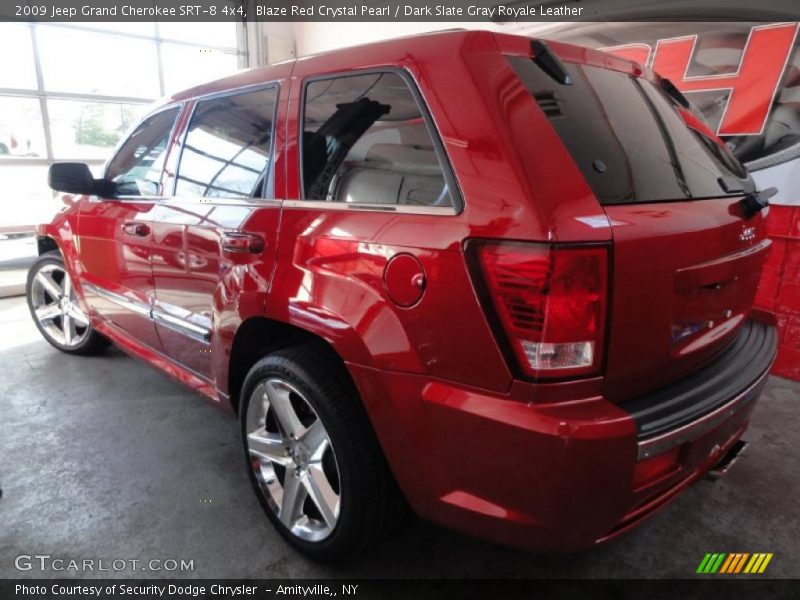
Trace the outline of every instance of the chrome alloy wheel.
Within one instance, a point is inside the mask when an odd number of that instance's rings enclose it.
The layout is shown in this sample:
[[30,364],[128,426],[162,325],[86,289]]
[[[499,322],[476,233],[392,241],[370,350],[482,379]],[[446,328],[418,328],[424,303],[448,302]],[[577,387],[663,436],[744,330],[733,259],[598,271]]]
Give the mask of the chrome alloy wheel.
[[47,336],[62,346],[75,347],[81,344],[90,332],[89,319],[79,306],[71,280],[65,269],[57,264],[48,263],[41,266],[34,276],[31,287],[31,304],[35,318]]
[[254,390],[249,401],[246,418],[246,442],[251,465],[268,504],[281,523],[295,536],[309,542],[321,542],[332,533],[337,523],[340,509],[340,489],[339,470],[331,440],[322,422],[308,401],[298,389],[282,379],[270,378],[261,382]]

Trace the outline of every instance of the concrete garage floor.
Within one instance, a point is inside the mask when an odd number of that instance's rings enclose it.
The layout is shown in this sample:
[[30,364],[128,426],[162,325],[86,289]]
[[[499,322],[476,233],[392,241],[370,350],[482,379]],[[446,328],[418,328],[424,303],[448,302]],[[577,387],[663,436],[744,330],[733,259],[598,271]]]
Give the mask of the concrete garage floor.
[[[514,578],[519,577],[691,577],[705,552],[775,552],[767,577],[800,577],[800,548],[798,502],[800,495],[800,451],[796,445],[800,424],[800,384],[772,377],[745,438],[752,444],[727,477],[715,483],[703,481],[640,528],[611,543],[571,556],[538,556],[491,545],[418,521],[356,562],[336,567],[315,565],[292,551],[271,528],[253,495],[243,467],[237,421],[210,406],[203,399],[156,370],[113,349],[99,358],[64,356],[41,340],[30,320],[23,298],[0,300],[0,484],[0,577],[53,577],[58,573],[14,570],[15,555],[42,553],[74,559],[159,558],[194,559],[194,577],[389,577],[393,578],[468,577]],[[164,572],[135,575],[165,576]]]

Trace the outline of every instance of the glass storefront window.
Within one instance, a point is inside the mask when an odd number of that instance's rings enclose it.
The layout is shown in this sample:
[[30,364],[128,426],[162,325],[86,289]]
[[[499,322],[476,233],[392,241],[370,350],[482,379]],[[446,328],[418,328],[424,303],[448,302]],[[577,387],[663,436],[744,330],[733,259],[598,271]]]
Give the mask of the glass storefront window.
[[[95,176],[101,176],[104,163],[122,138],[151,108],[150,103],[169,91],[184,88],[238,71],[236,23],[157,23],[152,22],[104,23],[77,22],[73,24],[25,23],[0,23],[0,52],[9,59],[0,68],[0,123],[0,176],[15,207],[0,214],[0,228],[32,228],[35,224],[48,221],[61,206],[61,201],[46,184],[50,159],[86,161]],[[37,79],[37,58],[42,77],[42,88]],[[163,61],[159,64],[159,45]]]
[[3,159],[24,157],[33,158],[45,158],[47,154],[39,100],[35,98],[0,96],[0,163]]
[[0,87],[26,89],[36,89],[37,85],[33,55],[33,51],[30,27],[26,25],[7,23],[0,23],[0,56],[9,57],[3,59],[3,65],[0,69]]
[[52,92],[68,92],[136,97],[155,99],[160,96],[156,44],[150,41],[113,34],[98,33],[65,27],[39,25],[37,32],[37,39],[45,89]]
[[139,119],[147,111],[148,105],[138,105],[70,100],[48,100],[48,110],[50,121],[50,128],[54,157],[58,159],[72,158],[95,159],[107,159],[121,138]]

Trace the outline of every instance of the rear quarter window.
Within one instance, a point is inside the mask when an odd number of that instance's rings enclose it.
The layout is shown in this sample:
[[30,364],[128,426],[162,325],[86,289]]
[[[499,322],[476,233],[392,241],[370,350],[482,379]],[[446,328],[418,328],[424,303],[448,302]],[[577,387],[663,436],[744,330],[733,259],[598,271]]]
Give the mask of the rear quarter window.
[[434,130],[406,80],[397,73],[388,71],[357,75],[347,75],[310,81],[305,88],[301,139],[303,189],[305,199],[358,204],[393,206],[454,207],[454,202],[449,177]]

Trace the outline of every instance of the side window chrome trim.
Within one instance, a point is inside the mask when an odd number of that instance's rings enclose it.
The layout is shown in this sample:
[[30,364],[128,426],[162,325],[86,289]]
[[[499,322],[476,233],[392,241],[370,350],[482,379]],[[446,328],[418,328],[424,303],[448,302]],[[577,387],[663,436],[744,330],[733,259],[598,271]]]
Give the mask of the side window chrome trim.
[[459,214],[455,207],[444,207],[380,204],[352,203],[316,200],[283,200],[283,208],[294,209],[307,209],[324,210],[377,212],[405,214],[452,216]]
[[[403,80],[411,94],[422,116],[431,139],[453,202],[453,207],[427,207],[437,209],[448,209],[447,213],[441,212],[431,213],[414,210],[389,210],[379,204],[360,204],[365,211],[376,207],[381,211],[426,214],[443,214],[454,216],[462,213],[466,207],[463,195],[445,147],[442,136],[413,75],[405,68],[388,65],[389,66],[353,70],[309,76],[303,79],[300,102],[300,111],[298,123],[298,167],[300,188],[299,193],[301,197],[297,202],[308,203],[320,203],[329,207],[337,202],[306,200],[303,167],[303,135],[308,87],[311,83],[343,78],[388,73],[395,74]],[[395,205],[396,209],[408,205]],[[414,206],[414,209],[425,208]]]
[[253,92],[272,87],[277,87],[280,92],[281,84],[281,79],[264,81],[237,87],[195,96],[185,99],[184,102],[191,100],[197,102],[233,95]]
[[269,207],[280,207],[283,201],[279,199],[253,198],[216,197],[184,196],[171,196],[162,200],[174,204],[201,204],[214,205],[237,206],[245,206],[254,208]]
[[108,199],[104,199],[93,195],[91,199],[98,201],[129,203],[164,203],[168,202],[174,204],[201,204],[235,206],[244,206],[256,208],[265,207],[280,207],[284,201],[279,199],[249,198],[250,199],[238,198],[183,196],[119,196]]

